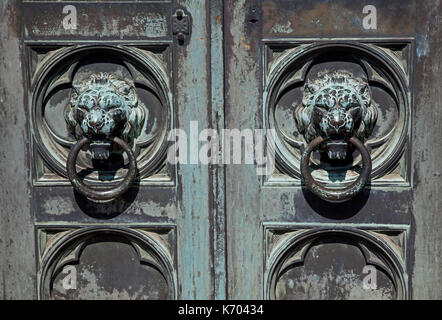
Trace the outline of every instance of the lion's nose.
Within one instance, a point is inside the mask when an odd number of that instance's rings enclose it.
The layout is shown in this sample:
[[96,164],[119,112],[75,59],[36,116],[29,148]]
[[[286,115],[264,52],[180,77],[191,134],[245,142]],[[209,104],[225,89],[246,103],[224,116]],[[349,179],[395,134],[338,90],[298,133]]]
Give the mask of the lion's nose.
[[329,124],[335,128],[335,130],[338,130],[338,128],[341,128],[344,123],[344,118],[342,114],[339,110],[332,110],[331,114],[329,116]]
[[343,123],[344,125],[344,120],[340,118],[333,118],[330,122],[333,126],[338,127],[340,127]]
[[88,122],[91,127],[98,128],[102,126],[103,124],[102,117],[102,113],[98,111],[93,110],[90,115],[88,120],[89,120]]
[[89,121],[89,124],[94,127],[100,127],[102,123],[101,121],[97,121],[93,120],[94,121]]
[[97,127],[102,124],[101,117],[97,115],[94,115],[90,118],[89,123],[90,125],[96,127]]

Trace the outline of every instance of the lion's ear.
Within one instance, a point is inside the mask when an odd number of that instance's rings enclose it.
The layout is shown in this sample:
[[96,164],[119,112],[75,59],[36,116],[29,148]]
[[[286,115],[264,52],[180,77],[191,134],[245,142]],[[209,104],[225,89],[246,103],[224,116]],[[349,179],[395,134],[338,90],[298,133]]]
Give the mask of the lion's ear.
[[309,93],[313,93],[319,90],[319,86],[316,85],[312,83],[306,83],[304,87],[304,91]]
[[125,84],[120,87],[120,92],[122,92],[124,94],[129,94],[130,90],[131,92],[132,87],[129,85],[125,83],[123,83]]
[[71,96],[74,97],[78,96],[81,91],[82,86],[81,85],[81,84],[76,83],[72,83],[72,89]]
[[358,87],[358,93],[362,95],[365,95],[367,93],[368,89],[368,85],[366,84],[362,84],[362,85]]

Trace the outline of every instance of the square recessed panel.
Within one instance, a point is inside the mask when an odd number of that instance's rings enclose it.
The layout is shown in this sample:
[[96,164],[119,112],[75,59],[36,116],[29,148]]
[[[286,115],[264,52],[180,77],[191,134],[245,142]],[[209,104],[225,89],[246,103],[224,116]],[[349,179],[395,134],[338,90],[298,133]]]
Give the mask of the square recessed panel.
[[[265,272],[264,277],[264,294],[267,299],[336,299],[336,293],[333,288],[338,285],[340,299],[407,299],[408,295],[407,259],[406,255],[409,229],[407,225],[372,225],[328,224],[264,223],[263,231],[265,252],[264,259]],[[368,273],[374,276],[377,286],[370,291],[363,287]]]
[[[410,136],[412,105],[412,93],[410,87],[412,76],[412,52],[414,44],[414,38],[369,39],[353,38],[328,40],[310,39],[264,40],[263,45],[263,122],[267,129],[276,129],[276,167],[273,173],[265,178],[264,186],[301,186],[300,162],[302,151],[307,146],[305,137],[301,132],[295,116],[295,111],[303,102],[305,84],[313,81],[325,73],[348,72],[355,77],[362,79],[369,85],[372,100],[377,107],[377,117],[374,128],[364,143],[370,150],[372,162],[372,172],[370,185],[374,187],[409,187],[411,175],[410,158]],[[346,163],[328,163],[317,153],[313,153],[311,166],[313,177],[325,185],[337,187],[355,180],[359,173],[361,162],[358,152],[353,152]]]
[[[75,299],[89,297],[89,299],[113,299],[117,298],[132,299],[176,299],[177,294],[176,259],[176,230],[174,225],[124,225],[114,226],[110,225],[102,226],[92,225],[70,226],[41,224],[37,226],[38,274],[38,293],[40,298],[47,299]],[[119,282],[123,277],[125,282]]]
[[[168,100],[170,93],[170,88],[161,88],[155,83],[155,79],[142,70],[141,65],[124,60],[125,50],[129,54],[135,54],[142,59],[147,59],[163,73],[163,80],[157,81],[166,84],[171,83],[171,51],[168,43],[154,45],[141,43],[126,42],[125,46],[109,44],[97,45],[79,42],[73,46],[62,43],[47,43],[27,41],[26,46],[28,69],[28,100],[30,107],[30,113],[33,117],[32,122],[32,137],[33,181],[34,185],[69,185],[65,171],[67,154],[76,140],[68,133],[65,118],[66,106],[72,93],[72,86],[87,75],[99,72],[104,72],[121,76],[132,77],[139,100],[146,107],[145,126],[141,134],[138,138],[139,144],[135,150],[138,154],[137,159],[141,185],[150,185],[171,186],[175,184],[175,168],[166,163],[164,151],[165,147],[157,144],[154,139],[165,139],[165,133],[168,129],[162,127],[161,123],[167,123],[168,127],[172,127],[173,111],[172,101]],[[110,50],[108,55],[99,54],[103,50]],[[69,63],[56,64],[62,59],[66,59]],[[40,83],[49,82],[49,86],[43,88]],[[123,171],[119,168],[116,175],[124,175]],[[156,94],[155,89],[162,90],[164,94]],[[106,58],[94,57],[94,52]],[[154,155],[161,151],[161,156]],[[95,178],[89,177],[92,183]],[[120,62],[119,56],[123,57]]]

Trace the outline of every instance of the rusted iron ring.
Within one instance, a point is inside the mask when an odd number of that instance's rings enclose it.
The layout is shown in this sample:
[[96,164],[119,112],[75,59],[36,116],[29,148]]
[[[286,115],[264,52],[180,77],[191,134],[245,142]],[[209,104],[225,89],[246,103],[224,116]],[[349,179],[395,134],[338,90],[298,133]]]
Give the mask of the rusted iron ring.
[[302,177],[306,186],[311,192],[325,201],[337,203],[347,201],[362,191],[370,177],[372,165],[370,153],[360,140],[355,137],[351,137],[348,141],[356,147],[362,156],[362,171],[357,180],[350,185],[344,188],[336,189],[327,188],[315,181],[311,174],[309,166],[311,152],[325,140],[320,136],[312,140],[304,151],[302,155],[300,164]]
[[111,200],[125,193],[136,177],[137,168],[135,156],[127,143],[123,140],[117,137],[110,138],[111,141],[117,144],[128,154],[129,166],[128,172],[124,179],[116,186],[108,189],[94,189],[88,186],[78,177],[76,169],[76,162],[80,149],[90,141],[88,138],[84,137],[76,143],[69,153],[67,161],[67,172],[70,182],[79,193],[92,200],[103,201]]

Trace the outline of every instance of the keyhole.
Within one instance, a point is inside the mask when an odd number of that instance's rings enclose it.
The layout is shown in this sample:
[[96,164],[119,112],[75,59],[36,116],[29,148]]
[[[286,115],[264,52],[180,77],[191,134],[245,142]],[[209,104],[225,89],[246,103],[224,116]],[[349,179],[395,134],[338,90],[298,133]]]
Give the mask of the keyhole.
[[183,18],[184,12],[181,10],[177,10],[176,14],[177,20],[181,21]]
[[255,23],[259,21],[255,16],[256,10],[255,8],[252,8],[252,15],[251,13],[252,17],[249,21],[249,22],[254,24]]

